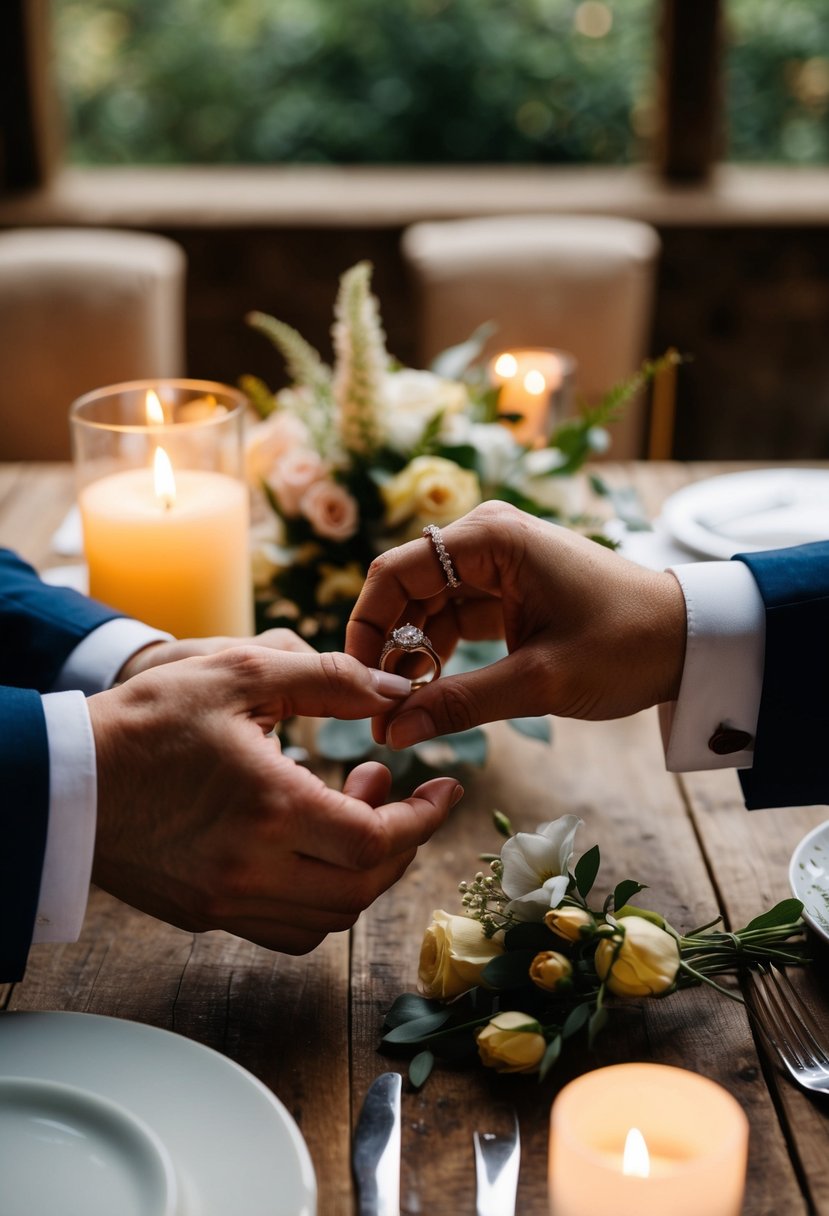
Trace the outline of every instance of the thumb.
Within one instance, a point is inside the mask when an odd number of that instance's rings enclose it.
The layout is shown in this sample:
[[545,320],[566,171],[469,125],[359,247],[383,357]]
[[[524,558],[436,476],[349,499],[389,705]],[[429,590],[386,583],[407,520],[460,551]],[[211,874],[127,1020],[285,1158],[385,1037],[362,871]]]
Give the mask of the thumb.
[[302,653],[274,652],[262,647],[245,648],[225,652],[216,659],[242,668],[234,672],[237,698],[241,699],[247,712],[257,717],[266,717],[278,721],[296,715],[356,719],[386,713],[411,691],[411,681],[395,674],[368,668],[352,657],[339,653]]
[[539,714],[550,712],[549,697],[544,695],[546,682],[541,665],[529,662],[530,656],[525,648],[492,664],[474,671],[436,680],[421,689],[392,711],[387,720],[386,742],[392,749],[400,749],[445,734],[466,730],[483,723],[512,717]]

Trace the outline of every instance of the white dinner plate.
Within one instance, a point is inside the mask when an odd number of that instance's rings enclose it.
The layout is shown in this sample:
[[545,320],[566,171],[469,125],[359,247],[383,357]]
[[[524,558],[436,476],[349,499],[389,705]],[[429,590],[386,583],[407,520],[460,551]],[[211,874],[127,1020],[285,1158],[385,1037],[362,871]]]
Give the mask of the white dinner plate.
[[823,938],[829,942],[829,820],[817,826],[802,839],[795,849],[790,862],[789,873],[790,886],[795,897],[803,903],[803,915],[808,924]]
[[[119,1105],[155,1136],[171,1159],[178,1187],[177,1216],[313,1216],[316,1211],[316,1182],[308,1149],[290,1114],[265,1085],[228,1058],[186,1037],[131,1021],[89,1014],[56,1012],[0,1012],[0,1077],[25,1077],[80,1089]],[[13,1183],[5,1169],[0,1188],[5,1195]]]
[[727,559],[737,553],[784,547],[829,538],[829,470],[805,469],[764,469],[722,475],[686,486],[667,499],[663,506],[661,518],[669,534],[691,552],[706,558]]

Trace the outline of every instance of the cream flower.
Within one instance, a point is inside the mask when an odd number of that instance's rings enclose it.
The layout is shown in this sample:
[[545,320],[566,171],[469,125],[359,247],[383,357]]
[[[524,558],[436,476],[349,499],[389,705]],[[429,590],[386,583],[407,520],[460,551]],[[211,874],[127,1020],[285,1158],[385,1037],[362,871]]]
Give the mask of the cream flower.
[[495,1015],[485,1027],[477,1033],[478,1052],[483,1064],[499,1072],[512,1073],[527,1073],[537,1071],[547,1046],[537,1021],[526,1014],[516,1011],[507,1011]]
[[585,936],[591,936],[595,931],[596,925],[593,916],[584,909],[573,906],[562,906],[549,910],[544,917],[544,923],[555,935],[570,943],[577,943]]
[[566,894],[569,882],[568,870],[572,856],[574,837],[582,821],[574,816],[568,815],[540,826],[535,833],[518,833],[506,842],[501,851],[503,870],[501,882],[504,892],[510,900],[507,909],[519,920],[542,920],[549,909],[557,907]]
[[323,608],[337,602],[355,600],[362,589],[365,575],[358,562],[351,562],[340,568],[327,563],[320,563],[320,570],[322,577],[317,585],[315,596],[317,604]]
[[317,452],[311,448],[296,446],[287,451],[275,461],[266,476],[266,482],[275,495],[280,508],[286,517],[295,517],[300,514],[301,504],[304,496],[310,487],[327,476],[327,467]]
[[468,392],[462,383],[443,379],[428,371],[404,368],[386,375],[381,390],[381,400],[385,415],[384,422],[387,442],[391,448],[404,454],[411,451],[420,438],[426,425],[439,413],[456,414],[469,406]]
[[618,936],[601,941],[595,953],[595,967],[600,979],[605,980],[610,991],[621,997],[631,997],[657,995],[673,987],[679,967],[680,957],[678,944],[675,938],[649,920],[638,916],[621,917],[617,922],[624,935],[620,941]]
[[286,410],[277,410],[267,418],[248,429],[245,442],[245,463],[248,480],[256,486],[266,479],[275,462],[293,447],[308,445],[308,430],[299,418]]
[[426,931],[421,948],[418,973],[420,991],[430,999],[450,999],[481,983],[481,975],[488,962],[504,952],[500,940],[485,938],[479,923],[467,917],[437,910],[432,913],[432,922]]
[[414,459],[399,473],[380,488],[385,506],[387,526],[393,529],[413,518],[442,525],[447,524],[469,512],[481,502],[480,485],[476,474],[459,466],[450,460],[435,456],[421,456]]
[[530,965],[529,976],[532,982],[544,991],[553,992],[562,987],[570,987],[573,968],[571,962],[561,953],[554,951],[545,951],[537,954]]
[[301,512],[308,520],[317,535],[336,541],[345,541],[355,534],[359,521],[358,503],[344,487],[330,479],[315,481],[303,496],[300,505]]

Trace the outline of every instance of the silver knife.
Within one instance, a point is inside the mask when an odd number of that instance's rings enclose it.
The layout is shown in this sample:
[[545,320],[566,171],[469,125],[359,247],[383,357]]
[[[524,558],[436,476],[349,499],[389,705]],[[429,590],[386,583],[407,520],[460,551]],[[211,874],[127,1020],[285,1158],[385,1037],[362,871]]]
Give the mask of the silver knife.
[[355,1130],[352,1153],[353,1168],[358,1190],[358,1216],[400,1216],[401,1097],[402,1079],[400,1073],[390,1072],[378,1076],[367,1091]]
[[476,1194],[476,1216],[514,1216],[516,1201],[520,1159],[520,1136],[517,1116],[513,1113],[514,1131],[504,1134],[474,1131],[473,1135],[475,1154],[477,1189]]

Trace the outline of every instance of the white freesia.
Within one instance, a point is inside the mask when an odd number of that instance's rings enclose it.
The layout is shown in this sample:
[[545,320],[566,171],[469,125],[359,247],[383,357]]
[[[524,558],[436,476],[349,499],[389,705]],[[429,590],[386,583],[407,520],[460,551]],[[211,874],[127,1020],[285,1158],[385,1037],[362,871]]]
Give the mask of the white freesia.
[[503,865],[501,885],[510,902],[506,907],[517,919],[527,921],[542,920],[549,909],[557,906],[565,896],[569,882],[568,871],[572,856],[575,835],[582,822],[577,816],[567,815],[541,825],[535,833],[518,833],[507,841],[500,852]]
[[447,416],[458,415],[469,407],[469,397],[465,384],[443,379],[428,371],[404,368],[384,376],[381,392],[381,399],[385,414],[386,441],[391,448],[403,454],[410,453],[420,439],[427,424],[440,412]]
[[545,508],[563,515],[578,515],[584,508],[584,482],[572,475],[555,473],[566,461],[564,454],[557,448],[543,448],[525,453],[521,466],[521,475],[512,482],[523,493]]

